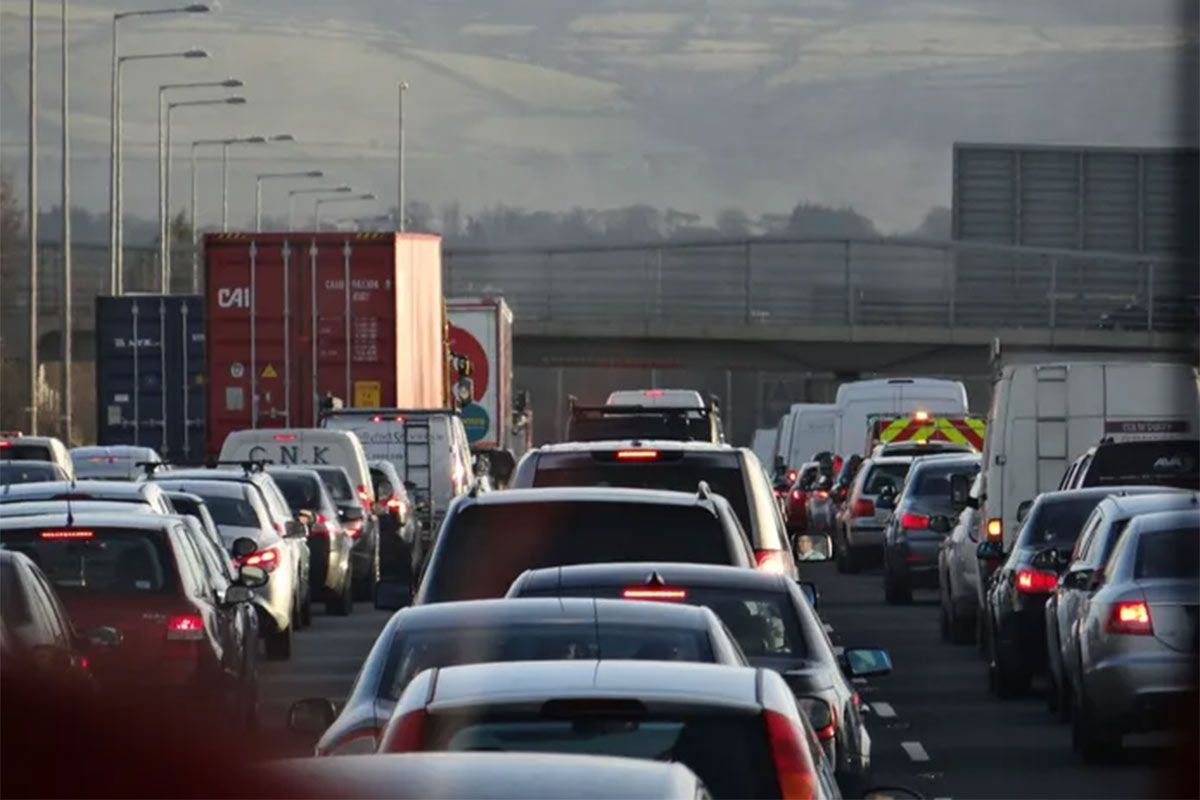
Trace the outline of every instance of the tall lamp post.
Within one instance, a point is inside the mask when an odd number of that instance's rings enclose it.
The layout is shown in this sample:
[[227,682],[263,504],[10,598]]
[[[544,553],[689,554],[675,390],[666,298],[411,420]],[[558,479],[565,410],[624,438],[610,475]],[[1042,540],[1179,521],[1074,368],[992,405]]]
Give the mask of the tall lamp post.
[[198,147],[204,146],[221,145],[225,147],[234,144],[259,144],[267,142],[264,136],[248,136],[213,139],[204,139],[196,140],[191,143],[190,160],[190,213],[191,243],[192,293],[200,294],[198,260],[198,206],[196,172],[196,151]]
[[210,10],[208,4],[194,3],[185,6],[117,12],[113,14],[111,44],[110,105],[109,226],[110,266],[109,293],[118,294],[119,272],[118,240],[119,194],[118,141],[119,137],[118,120],[120,103],[118,30],[120,21],[133,18],[188,13],[205,13]]
[[289,190],[288,195],[288,230],[292,232],[295,228],[294,211],[294,196],[301,195],[338,194],[345,194],[353,191],[350,186],[343,184],[344,185],[306,188]]
[[322,204],[345,202],[370,201],[378,199],[374,193],[367,193],[356,195],[321,198],[316,200],[314,205],[313,228],[314,232],[319,232],[320,228],[320,211]]
[[402,232],[406,230],[405,188],[405,140],[404,117],[404,96],[409,87],[408,82],[400,82],[398,89],[398,200],[399,230]]
[[262,181],[267,180],[313,178],[324,178],[324,172],[320,170],[285,172],[275,173],[264,173],[256,175],[255,198],[255,232],[261,232],[262,190]]
[[[228,232],[228,174],[229,170],[228,157],[229,146],[239,142],[233,141],[222,146],[222,232]],[[268,142],[292,142],[296,140],[292,134],[285,133],[266,137],[256,137]]]

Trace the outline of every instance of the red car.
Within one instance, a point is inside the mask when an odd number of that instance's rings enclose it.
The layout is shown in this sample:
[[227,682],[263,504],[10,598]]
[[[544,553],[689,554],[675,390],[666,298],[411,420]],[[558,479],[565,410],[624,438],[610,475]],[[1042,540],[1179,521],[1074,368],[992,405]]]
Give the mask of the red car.
[[789,487],[784,498],[784,515],[789,533],[805,533],[809,527],[807,523],[807,506],[809,499],[813,492],[818,491],[817,487],[820,473],[820,465],[814,461],[803,464],[797,471],[796,478]]

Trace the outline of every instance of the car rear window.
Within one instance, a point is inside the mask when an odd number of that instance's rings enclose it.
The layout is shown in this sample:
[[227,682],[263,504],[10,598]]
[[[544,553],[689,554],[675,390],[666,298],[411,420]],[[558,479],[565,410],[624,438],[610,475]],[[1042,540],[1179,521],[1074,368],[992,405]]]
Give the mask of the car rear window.
[[72,529],[66,530],[54,529],[6,531],[0,540],[5,548],[25,554],[38,565],[58,590],[65,592],[116,594],[154,594],[169,591],[173,581],[173,559],[161,533],[149,531],[133,531],[116,528]]
[[1139,441],[1114,443],[1098,447],[1083,479],[1081,486],[1148,485],[1200,490],[1200,443],[1196,440],[1168,440],[1164,441]]
[[870,495],[878,495],[885,485],[892,485],[898,493],[903,485],[912,463],[905,463],[895,463],[873,464],[864,482],[863,494]]
[[354,491],[350,484],[347,474],[342,468],[319,468],[315,470],[321,477],[334,501],[339,504],[356,502]]
[[1200,526],[1159,531],[1140,537],[1135,568],[1135,579],[1169,578],[1200,578]]
[[579,442],[646,439],[681,441],[713,441],[713,435],[710,421],[702,411],[682,413],[658,413],[648,410],[646,414],[604,416],[596,418],[576,419],[571,421],[567,439]]
[[656,715],[582,714],[574,716],[559,714],[553,719],[491,713],[486,709],[472,709],[469,713],[434,714],[427,749],[457,751],[515,751],[620,756],[685,764],[704,782],[714,798],[757,798],[778,797],[780,792],[761,714],[745,712],[716,713],[692,712]]
[[130,458],[115,456],[91,456],[73,459],[74,470],[77,478],[121,480],[134,480],[138,475],[140,470]]
[[502,597],[517,576],[527,569],[586,563],[649,561],[737,564],[732,545],[719,519],[707,508],[696,505],[580,501],[467,506],[442,529],[426,578],[425,602]]
[[317,479],[303,474],[280,472],[270,472],[271,476],[280,489],[292,512],[319,509],[321,504]]
[[533,481],[534,487],[600,486],[655,489],[695,493],[700,481],[706,481],[713,492],[726,498],[745,531],[753,530],[743,474],[736,453],[718,455],[706,454],[701,458],[684,455],[678,459],[649,462],[602,460],[587,455],[588,461],[583,461],[578,455],[562,456],[547,453],[539,458]]
[[51,450],[48,446],[24,443],[13,442],[0,448],[0,460],[22,460],[53,461]]
[[950,476],[957,474],[973,475],[979,471],[978,465],[970,463],[956,463],[935,466],[925,465],[919,468],[913,482],[909,492],[916,496],[927,497],[950,497]]
[[55,465],[46,462],[38,464],[24,464],[0,463],[0,485],[4,485],[26,483],[61,480],[63,476]]
[[1046,545],[1054,545],[1064,549],[1075,543],[1087,518],[1105,496],[1097,494],[1089,496],[1074,497],[1051,502],[1043,501],[1033,510],[1021,530],[1018,546],[1036,547]]
[[427,668],[489,662],[599,659],[667,660],[712,663],[714,656],[706,631],[674,628],[657,625],[606,624],[598,627],[590,618],[587,622],[545,625],[508,625],[490,628],[450,628],[402,633],[397,637],[381,682],[384,696],[396,700],[414,676]]

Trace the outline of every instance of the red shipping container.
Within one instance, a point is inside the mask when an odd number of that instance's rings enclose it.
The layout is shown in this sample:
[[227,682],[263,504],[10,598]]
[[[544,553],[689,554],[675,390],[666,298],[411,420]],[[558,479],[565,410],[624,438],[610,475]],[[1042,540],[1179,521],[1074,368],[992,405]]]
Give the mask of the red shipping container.
[[216,455],[229,431],[257,427],[315,427],[324,396],[339,397],[346,407],[443,408],[448,400],[445,309],[441,284],[441,239],[437,235],[385,233],[236,233],[205,236],[208,403],[207,453]]

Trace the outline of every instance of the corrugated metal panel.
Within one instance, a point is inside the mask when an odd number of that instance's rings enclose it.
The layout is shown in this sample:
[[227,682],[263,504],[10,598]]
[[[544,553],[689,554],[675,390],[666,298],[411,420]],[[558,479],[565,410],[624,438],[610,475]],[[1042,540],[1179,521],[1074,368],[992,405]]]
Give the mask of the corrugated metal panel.
[[1138,247],[1138,156],[1130,154],[1090,153],[1084,156],[1084,248],[1122,252],[1136,252]]
[[1020,190],[1019,245],[1071,248],[1077,247],[1077,222],[1080,212],[1078,154],[1070,151],[1036,151],[1020,153]]
[[1015,182],[1016,160],[1012,151],[1003,149],[956,149],[955,176],[955,218],[956,238],[1006,244],[1016,242],[1016,189]]
[[1197,194],[1197,177],[1198,161],[1196,154],[1172,154],[1144,156],[1143,196],[1144,216],[1143,250],[1152,253],[1179,253],[1194,254],[1198,253],[1196,221],[1198,213]]

